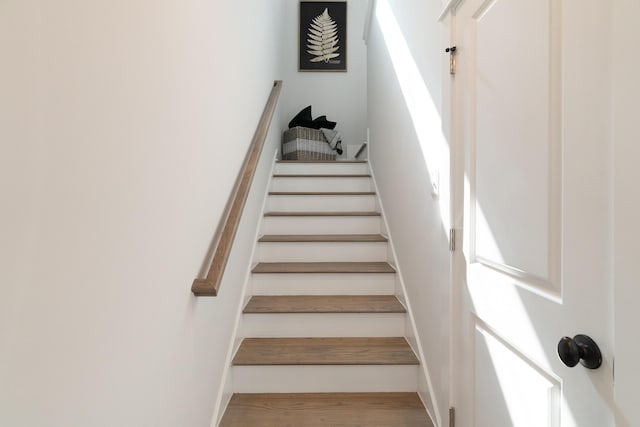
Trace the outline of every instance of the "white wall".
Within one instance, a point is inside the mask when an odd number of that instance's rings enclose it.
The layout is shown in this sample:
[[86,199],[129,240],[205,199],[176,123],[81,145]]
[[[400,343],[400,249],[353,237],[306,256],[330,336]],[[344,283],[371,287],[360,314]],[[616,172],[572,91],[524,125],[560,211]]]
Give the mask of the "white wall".
[[[368,125],[370,129],[370,160],[374,171],[411,305],[413,306],[418,330],[434,390],[434,404],[426,402],[433,416],[443,424],[447,425],[449,382],[449,311],[448,192],[448,159],[447,132],[443,132],[441,120],[448,124],[448,118],[443,116],[441,101],[443,87],[442,72],[443,49],[446,45],[444,27],[436,22],[440,12],[439,2],[414,0],[377,0],[368,41]],[[439,173],[440,197],[431,194],[431,183]],[[399,68],[394,69],[394,60]]]
[[[264,186],[256,186],[238,235],[241,242],[234,251],[218,298],[194,298],[190,292],[191,281],[199,273],[219,219],[274,80],[280,78],[283,1],[242,0],[230,2],[123,0],[80,2],[75,1],[11,0],[0,2],[0,195],[0,426],[209,426],[250,251]],[[271,134],[264,153],[268,163],[279,142],[279,129]],[[260,165],[258,181],[264,184],[268,165]]]
[[615,326],[615,374],[616,426],[625,427],[640,425],[639,402],[637,388],[640,377],[637,362],[640,355],[640,347],[636,338],[638,320],[637,303],[640,299],[640,291],[638,285],[637,255],[640,251],[640,199],[638,195],[638,158],[640,158],[640,129],[637,124],[638,100],[640,96],[640,88],[637,71],[640,66],[640,59],[628,49],[629,40],[638,40],[638,28],[635,22],[640,12],[640,3],[634,0],[614,0],[613,5],[613,35],[612,50],[613,66],[612,75],[613,97],[613,118],[614,192],[614,268],[615,302],[614,320]]
[[285,36],[283,45],[284,59],[284,80],[286,84],[283,88],[282,104],[283,118],[281,126],[285,130],[289,121],[302,109],[308,105],[312,105],[313,118],[325,114],[329,120],[338,122],[337,129],[342,135],[345,152],[347,144],[361,144],[366,138],[366,120],[367,116],[366,89],[366,47],[362,38],[367,7],[367,0],[349,0],[347,4],[347,43],[347,72],[298,72],[298,48],[299,0],[286,0],[286,7],[284,31]]

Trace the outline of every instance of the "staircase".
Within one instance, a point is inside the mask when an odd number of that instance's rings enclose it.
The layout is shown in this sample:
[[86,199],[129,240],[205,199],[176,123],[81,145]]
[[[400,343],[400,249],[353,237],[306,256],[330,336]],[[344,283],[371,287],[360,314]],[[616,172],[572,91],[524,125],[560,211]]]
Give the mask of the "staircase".
[[277,161],[262,226],[263,235],[257,243],[258,264],[253,268],[249,300],[244,309],[241,330],[243,339],[233,359],[232,373],[234,394],[220,423],[222,427],[243,426],[433,426],[418,395],[419,361],[405,337],[406,309],[396,296],[395,268],[388,261],[388,243],[382,232],[383,226],[367,162],[325,162]]

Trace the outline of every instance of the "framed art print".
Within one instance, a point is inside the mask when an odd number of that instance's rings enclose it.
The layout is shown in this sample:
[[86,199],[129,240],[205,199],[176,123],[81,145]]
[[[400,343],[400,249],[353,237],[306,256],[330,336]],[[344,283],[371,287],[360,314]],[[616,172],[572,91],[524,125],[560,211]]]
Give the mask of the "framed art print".
[[347,1],[300,1],[299,28],[299,71],[347,71]]

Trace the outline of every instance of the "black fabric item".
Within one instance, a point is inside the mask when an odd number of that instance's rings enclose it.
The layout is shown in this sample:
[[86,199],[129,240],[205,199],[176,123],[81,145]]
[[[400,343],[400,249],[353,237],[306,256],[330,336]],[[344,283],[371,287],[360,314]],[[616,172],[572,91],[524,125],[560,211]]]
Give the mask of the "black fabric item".
[[300,111],[289,123],[289,129],[297,126],[308,127],[312,127],[313,123],[312,115],[311,110],[311,104]]
[[312,125],[313,129],[318,129],[322,128],[329,129],[333,130],[336,126],[336,122],[329,121],[327,120],[325,115],[321,116],[320,116],[313,120]]
[[340,141],[336,144],[336,148],[335,149],[338,155],[342,155],[343,154],[343,150],[341,146],[341,141]]

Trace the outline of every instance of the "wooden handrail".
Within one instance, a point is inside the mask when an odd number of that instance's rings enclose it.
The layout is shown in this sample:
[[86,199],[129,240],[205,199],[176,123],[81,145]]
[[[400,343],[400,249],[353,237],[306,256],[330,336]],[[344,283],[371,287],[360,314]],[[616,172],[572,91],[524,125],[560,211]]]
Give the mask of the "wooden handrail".
[[231,193],[214,239],[213,246],[213,258],[205,279],[195,279],[192,285],[192,292],[197,296],[216,296],[218,292],[240,220],[255,173],[260,156],[277,103],[283,81],[275,81],[271,92],[255,132],[250,146]]

